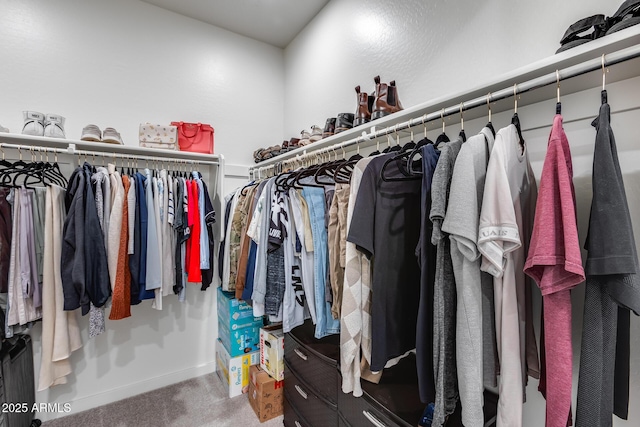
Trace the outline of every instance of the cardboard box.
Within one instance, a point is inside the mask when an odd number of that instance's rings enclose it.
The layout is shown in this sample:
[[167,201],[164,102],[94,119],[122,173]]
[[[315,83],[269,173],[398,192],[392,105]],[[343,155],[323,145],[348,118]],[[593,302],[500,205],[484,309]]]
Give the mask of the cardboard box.
[[271,325],[260,329],[260,367],[275,379],[279,381],[284,379],[284,336],[282,327],[279,323],[278,325]]
[[249,386],[249,370],[250,366],[255,365],[259,363],[259,352],[250,353],[237,357],[231,357],[219,339],[216,342],[216,357],[217,373],[228,393],[228,397],[234,397],[248,392]]
[[248,397],[250,404],[261,423],[283,414],[283,381],[277,381],[270,376],[258,366],[251,366],[249,370],[250,374],[250,381]]
[[260,350],[260,346],[259,342],[260,338],[260,329],[263,325],[262,321],[244,326],[245,325],[240,325],[237,329],[230,331],[227,324],[224,322],[219,321],[218,326],[218,337],[226,349],[229,353],[231,357],[235,357]]
[[217,292],[217,298],[218,320],[226,325],[230,331],[232,331],[242,326],[262,322],[262,317],[253,317],[253,308],[245,301],[241,301],[234,298],[234,293],[222,291],[222,288],[218,287]]

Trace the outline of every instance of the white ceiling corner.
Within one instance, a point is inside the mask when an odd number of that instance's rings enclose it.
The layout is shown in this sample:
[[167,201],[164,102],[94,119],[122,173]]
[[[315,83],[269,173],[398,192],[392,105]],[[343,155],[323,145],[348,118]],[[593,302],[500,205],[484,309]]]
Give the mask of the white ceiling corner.
[[220,27],[233,32],[282,48],[286,47],[295,37],[316,15],[330,0],[141,0],[147,3],[152,4],[167,10]]

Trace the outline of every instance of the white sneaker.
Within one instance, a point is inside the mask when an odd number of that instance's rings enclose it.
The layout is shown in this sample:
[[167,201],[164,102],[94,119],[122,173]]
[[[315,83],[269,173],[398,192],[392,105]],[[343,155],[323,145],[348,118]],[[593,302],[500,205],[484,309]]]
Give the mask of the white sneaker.
[[110,143],[115,144],[124,145],[122,139],[120,135],[114,128],[108,127],[104,129],[102,138],[102,142]]
[[91,141],[100,142],[102,139],[102,133],[99,127],[93,124],[89,124],[83,128],[81,138],[79,139],[86,141]]
[[64,128],[65,118],[62,116],[51,114],[47,114],[45,120],[44,135],[45,137],[60,138],[64,139],[65,137]]
[[23,115],[24,123],[22,131],[22,134],[28,135],[39,136],[44,136],[44,124],[45,118],[44,114],[38,112],[28,111],[23,111]]

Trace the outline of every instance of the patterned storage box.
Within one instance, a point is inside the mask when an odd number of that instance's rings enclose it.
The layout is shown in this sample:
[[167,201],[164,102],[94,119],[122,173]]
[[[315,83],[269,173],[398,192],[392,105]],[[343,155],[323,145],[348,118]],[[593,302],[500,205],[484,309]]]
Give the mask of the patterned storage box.
[[139,125],[139,140],[140,146],[150,148],[162,149],[177,150],[177,127],[169,125],[162,125],[147,123]]

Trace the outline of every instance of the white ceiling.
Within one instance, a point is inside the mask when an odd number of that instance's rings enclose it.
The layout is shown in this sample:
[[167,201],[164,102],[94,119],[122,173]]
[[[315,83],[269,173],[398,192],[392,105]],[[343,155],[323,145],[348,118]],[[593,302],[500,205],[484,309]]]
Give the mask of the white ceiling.
[[304,27],[310,22],[329,0],[141,0],[143,1],[174,12],[195,19],[283,48],[287,46]]

